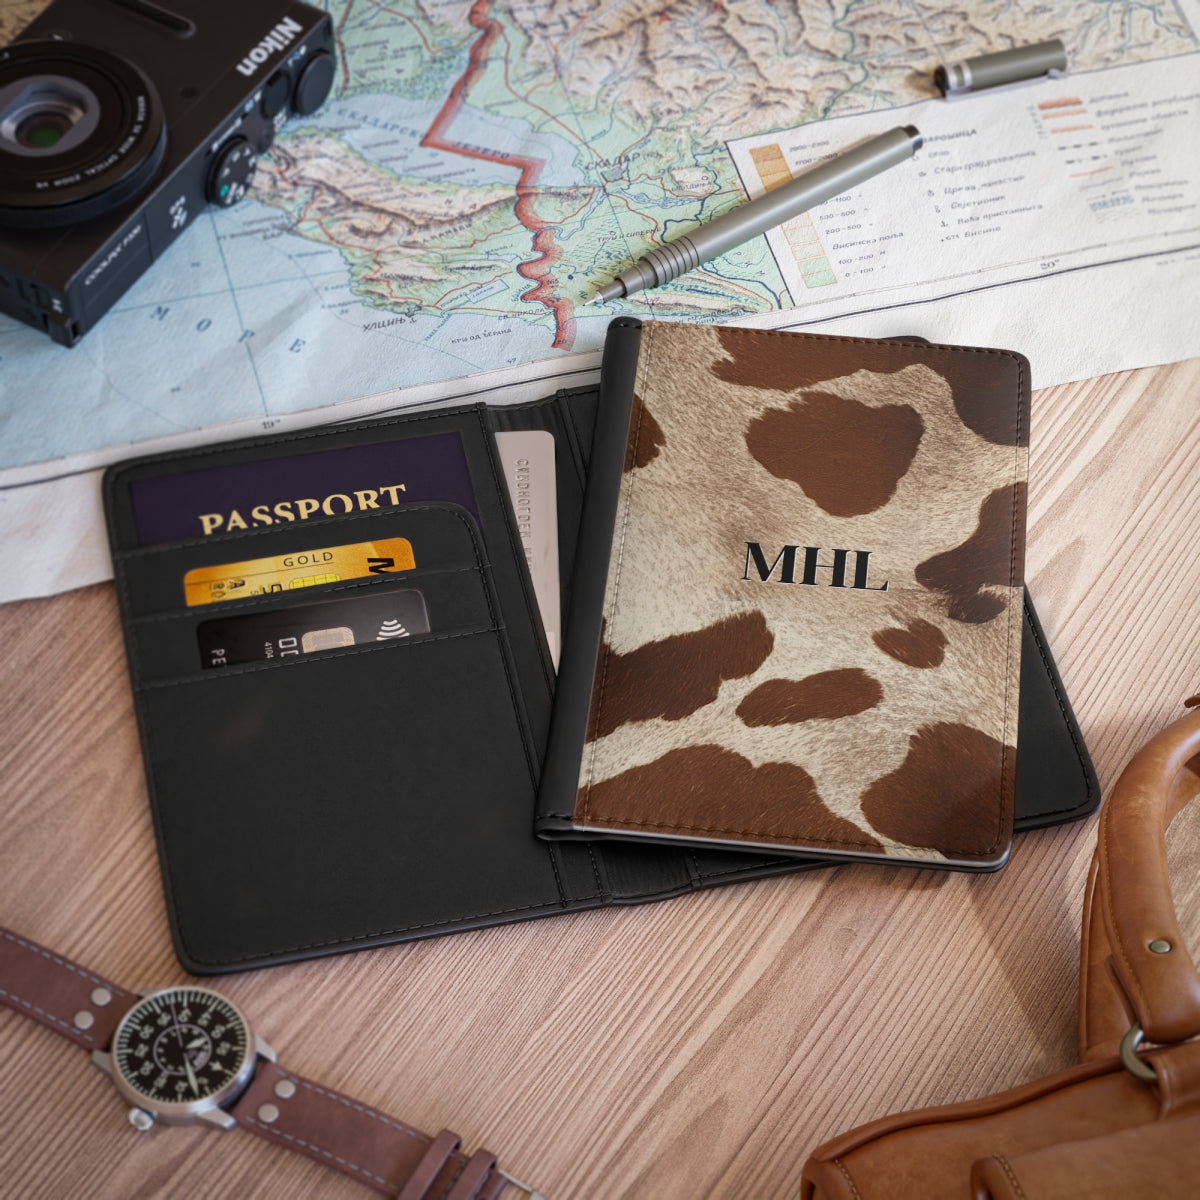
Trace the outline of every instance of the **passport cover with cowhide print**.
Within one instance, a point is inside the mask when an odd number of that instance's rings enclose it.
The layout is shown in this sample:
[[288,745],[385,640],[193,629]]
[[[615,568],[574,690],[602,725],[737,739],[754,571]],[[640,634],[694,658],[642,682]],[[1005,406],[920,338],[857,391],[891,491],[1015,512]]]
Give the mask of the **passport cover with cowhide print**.
[[583,588],[598,593],[572,609],[539,807],[538,833],[675,840],[980,870],[1003,866],[1011,842],[1020,673],[1029,371],[1022,355],[1002,350],[626,320],[611,328],[581,544],[608,539],[611,551]]

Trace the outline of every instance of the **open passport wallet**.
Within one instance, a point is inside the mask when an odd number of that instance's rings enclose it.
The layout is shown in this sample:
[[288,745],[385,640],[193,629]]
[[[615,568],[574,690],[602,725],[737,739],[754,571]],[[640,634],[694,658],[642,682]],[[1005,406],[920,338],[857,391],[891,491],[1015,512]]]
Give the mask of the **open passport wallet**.
[[602,905],[630,903],[857,858],[980,870],[1003,864],[1012,831],[1074,819],[1099,803],[1097,780],[1021,578],[1028,373],[1021,357],[993,350],[618,320],[611,324],[599,383],[517,406],[462,405],[143,458],[111,467],[103,484],[115,575],[172,935],[181,964],[196,974],[230,971]]

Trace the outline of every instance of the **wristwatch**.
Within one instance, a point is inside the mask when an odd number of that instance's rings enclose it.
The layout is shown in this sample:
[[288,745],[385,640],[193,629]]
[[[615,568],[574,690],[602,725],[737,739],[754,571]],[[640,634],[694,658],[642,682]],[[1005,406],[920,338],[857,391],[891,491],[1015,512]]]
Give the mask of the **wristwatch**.
[[163,1125],[206,1123],[223,1130],[239,1128],[303,1154],[399,1200],[496,1200],[508,1185],[536,1200],[539,1194],[497,1168],[495,1156],[482,1149],[469,1157],[460,1152],[460,1138],[446,1129],[432,1137],[362,1103],[280,1067],[274,1050],[253,1032],[238,1007],[215,990],[188,984],[132,993],[28,939],[0,927],[0,1003],[35,1020],[92,1052],[93,1063],[110,1076],[120,1097],[129,1105],[129,1122],[141,1132]]

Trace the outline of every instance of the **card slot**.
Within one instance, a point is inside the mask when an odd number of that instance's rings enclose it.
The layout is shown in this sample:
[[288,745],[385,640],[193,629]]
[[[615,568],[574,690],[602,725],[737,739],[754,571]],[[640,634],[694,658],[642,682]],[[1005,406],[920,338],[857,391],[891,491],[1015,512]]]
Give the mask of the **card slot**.
[[[284,530],[267,530],[231,535],[217,535],[217,540],[183,542],[141,548],[116,558],[116,580],[128,620],[186,608],[184,582],[188,572],[267,559],[291,559],[295,556],[399,538],[406,540],[417,570],[483,565],[487,558],[478,525],[466,508],[445,501],[409,505],[382,513],[335,518]],[[237,601],[223,601],[194,607],[215,608]],[[320,567],[312,564],[313,573],[320,573]]]
[[[559,909],[562,901],[552,858],[513,814],[532,811],[536,765],[502,632],[481,631],[474,635],[428,640],[298,664],[284,678],[262,669],[224,677],[218,688],[204,675],[139,692],[138,707],[163,871],[177,948],[185,967],[203,973],[336,951]],[[523,910],[504,911],[517,883]]]
[[234,680],[256,673],[284,670],[310,670],[345,657],[390,653],[403,654],[419,646],[464,639],[502,632],[499,626],[484,626],[476,628],[451,629],[444,632],[415,635],[402,639],[369,643],[270,661],[236,664],[217,669],[199,669],[170,676],[148,679],[134,685],[134,691],[140,695],[152,695],[164,689],[183,685]]
[[[262,668],[289,666],[292,662],[258,657],[263,654],[296,660],[299,667],[328,658],[334,651],[360,653],[389,644],[402,645],[501,627],[487,574],[478,567],[458,567],[348,587],[335,593],[300,591],[147,616],[126,626],[134,686],[201,673],[206,677],[244,670],[241,664]],[[218,658],[229,665],[205,667],[204,663]]]
[[423,581],[443,576],[478,574],[482,567],[476,564],[465,564],[460,566],[417,568],[358,579],[350,579],[255,595],[242,599],[145,613],[131,618],[128,624],[134,629],[156,623],[169,623],[184,620],[203,620],[229,614],[295,607],[310,603],[360,594],[366,591],[381,591],[409,587],[421,587]]

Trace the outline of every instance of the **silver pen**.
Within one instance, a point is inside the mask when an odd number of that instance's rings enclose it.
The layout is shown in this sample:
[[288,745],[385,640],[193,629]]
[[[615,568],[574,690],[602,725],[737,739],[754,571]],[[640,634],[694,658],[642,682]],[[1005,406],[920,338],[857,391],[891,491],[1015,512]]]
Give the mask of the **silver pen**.
[[1055,39],[1045,42],[1016,48],[938,66],[934,73],[934,81],[948,100],[970,93],[1026,82],[1033,82],[1061,76],[1067,69],[1066,51],[1062,40]]
[[648,252],[608,284],[601,287],[589,303],[606,303],[649,287],[659,286],[740,244],[910,158],[924,141],[914,126],[902,126],[883,133],[753,200]]

